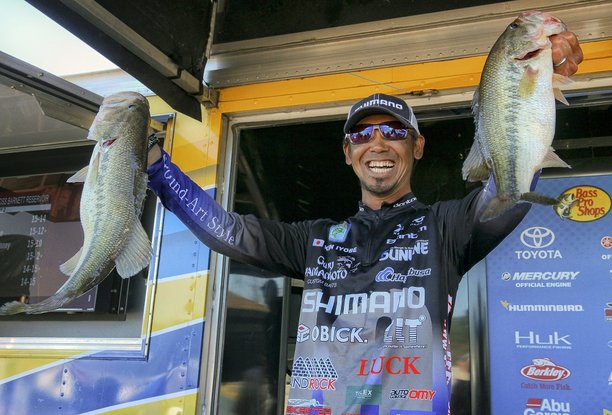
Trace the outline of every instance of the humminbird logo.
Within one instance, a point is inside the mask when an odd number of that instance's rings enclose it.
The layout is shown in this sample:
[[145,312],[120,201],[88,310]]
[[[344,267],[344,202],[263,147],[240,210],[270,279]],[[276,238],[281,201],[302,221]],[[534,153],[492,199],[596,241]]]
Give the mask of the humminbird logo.
[[580,312],[584,311],[583,305],[578,304],[521,304],[517,305],[511,304],[506,301],[500,301],[501,305],[507,310],[513,312]]
[[329,314],[341,315],[342,314],[360,314],[380,312],[387,314],[394,312],[401,308],[407,308],[416,309],[424,307],[425,303],[425,289],[422,287],[409,287],[401,290],[393,290],[390,292],[375,291],[370,293],[361,293],[330,296],[324,301],[322,291],[318,290],[305,290],[303,294],[302,312],[307,313],[322,310]]

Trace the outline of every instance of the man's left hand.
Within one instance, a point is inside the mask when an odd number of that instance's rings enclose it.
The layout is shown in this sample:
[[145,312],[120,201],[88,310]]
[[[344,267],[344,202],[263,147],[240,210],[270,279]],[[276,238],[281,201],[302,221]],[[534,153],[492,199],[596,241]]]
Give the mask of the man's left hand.
[[556,35],[551,36],[550,40],[552,44],[552,59],[554,67],[554,72],[566,76],[572,76],[577,70],[579,65],[583,60],[583,53],[575,34],[571,32],[563,32]]

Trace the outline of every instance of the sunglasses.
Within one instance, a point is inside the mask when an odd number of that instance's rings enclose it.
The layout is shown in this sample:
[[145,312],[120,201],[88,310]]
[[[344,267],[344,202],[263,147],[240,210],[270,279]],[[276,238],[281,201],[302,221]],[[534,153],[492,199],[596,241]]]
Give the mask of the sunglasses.
[[390,141],[407,139],[410,136],[414,136],[414,134],[410,128],[398,121],[390,121],[385,123],[375,124],[360,124],[353,127],[346,136],[350,143],[354,145],[364,144],[372,140],[373,134],[376,129],[380,132],[383,138]]

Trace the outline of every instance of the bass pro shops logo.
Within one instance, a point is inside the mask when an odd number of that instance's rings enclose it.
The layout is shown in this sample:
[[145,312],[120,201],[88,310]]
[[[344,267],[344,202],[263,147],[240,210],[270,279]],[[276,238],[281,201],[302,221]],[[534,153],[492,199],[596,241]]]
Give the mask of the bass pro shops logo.
[[612,206],[612,197],[604,190],[595,186],[585,185],[579,185],[566,190],[557,198],[561,201],[557,205],[553,206],[555,213],[562,218],[577,222],[590,222],[600,219],[608,214]]

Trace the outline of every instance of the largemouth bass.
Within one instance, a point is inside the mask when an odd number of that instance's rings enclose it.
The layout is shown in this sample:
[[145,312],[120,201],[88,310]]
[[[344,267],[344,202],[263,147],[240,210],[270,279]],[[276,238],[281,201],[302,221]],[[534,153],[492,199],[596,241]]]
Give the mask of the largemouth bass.
[[84,237],[83,246],[74,256],[60,266],[61,271],[68,275],[69,279],[52,296],[32,305],[19,302],[8,303],[0,308],[0,315],[21,313],[38,314],[55,310],[81,295],[105,279],[115,266],[120,276],[126,278],[134,275],[149,265],[151,256],[151,243],[140,222],[140,217],[147,187],[146,163],[147,153],[147,134],[150,116],[148,102],[142,95],[131,92],[121,92],[105,97],[86,138],[97,141],[93,150],[89,165],[69,178],[68,182],[84,182],[80,206],[80,216]]
[[555,98],[567,103],[557,86],[570,82],[567,78],[553,73],[552,52],[549,36],[565,31],[566,27],[560,20],[544,12],[531,11],[523,13],[509,25],[493,46],[487,58],[479,85],[472,104],[476,129],[474,142],[463,166],[463,178],[472,181],[484,180],[492,173],[498,193],[484,210],[480,219],[484,221],[495,218],[519,202],[528,202],[553,205],[558,203],[557,199],[529,191],[535,172],[546,167],[570,167],[555,154],[551,145],[555,130]]

